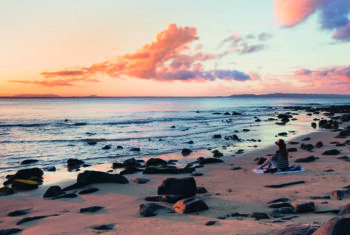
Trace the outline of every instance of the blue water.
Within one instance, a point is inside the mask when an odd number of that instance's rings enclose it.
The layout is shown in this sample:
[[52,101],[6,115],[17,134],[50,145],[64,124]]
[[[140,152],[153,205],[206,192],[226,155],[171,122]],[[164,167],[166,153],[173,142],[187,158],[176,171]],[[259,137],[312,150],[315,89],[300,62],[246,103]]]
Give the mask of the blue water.
[[[273,143],[277,133],[284,131],[289,133],[287,139],[312,131],[310,124],[315,115],[310,117],[301,112],[295,115],[298,120],[283,126],[277,126],[267,119],[285,111],[282,107],[293,105],[310,105],[314,106],[332,104],[346,104],[349,100],[337,99],[304,98],[300,99],[266,98],[226,98],[52,98],[0,99],[0,177],[24,167],[19,164],[23,159],[36,159],[40,161],[31,166],[43,167],[54,165],[58,168],[64,168],[67,158],[78,158],[84,160],[89,164],[105,163],[119,161],[131,157],[139,158],[155,156],[170,153],[180,153],[182,148],[189,148],[196,151],[211,149],[219,149],[229,156],[234,155],[237,150],[243,148],[247,151]],[[246,141],[240,142],[224,139],[225,136],[236,134],[244,140],[254,139],[262,142]],[[221,134],[223,139],[212,139],[213,134]],[[225,112],[237,112],[243,115],[224,115]],[[129,151],[134,147],[140,147],[140,152]],[[112,149],[106,150],[101,149],[106,145],[110,145]],[[256,122],[254,117],[261,118],[262,122]],[[252,130],[248,132],[242,132],[244,128]],[[94,145],[88,145],[92,141],[98,142]],[[123,149],[116,148],[121,145]]]

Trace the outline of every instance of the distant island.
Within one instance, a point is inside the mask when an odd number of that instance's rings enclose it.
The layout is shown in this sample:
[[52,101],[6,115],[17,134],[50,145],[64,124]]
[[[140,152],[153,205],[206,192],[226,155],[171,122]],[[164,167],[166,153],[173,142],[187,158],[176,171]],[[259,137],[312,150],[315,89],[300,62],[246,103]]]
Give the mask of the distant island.
[[234,97],[241,98],[246,97],[259,98],[257,97],[267,98],[271,97],[272,98],[350,98],[350,93],[349,95],[341,94],[318,94],[290,93],[271,93],[267,94],[258,94],[260,95],[254,94],[246,94],[232,95],[228,97]]

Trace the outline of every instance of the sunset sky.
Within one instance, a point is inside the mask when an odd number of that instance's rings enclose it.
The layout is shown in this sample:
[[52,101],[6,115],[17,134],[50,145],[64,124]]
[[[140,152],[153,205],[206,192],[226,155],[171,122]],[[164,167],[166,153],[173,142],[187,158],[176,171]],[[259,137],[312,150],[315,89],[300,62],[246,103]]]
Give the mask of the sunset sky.
[[221,0],[217,1],[201,0],[134,0],[130,1],[120,0],[0,0],[0,96],[8,96],[26,94],[51,94],[65,96],[222,96],[234,94],[252,93],[259,94],[280,92],[285,93],[313,93],[350,94],[350,0]]

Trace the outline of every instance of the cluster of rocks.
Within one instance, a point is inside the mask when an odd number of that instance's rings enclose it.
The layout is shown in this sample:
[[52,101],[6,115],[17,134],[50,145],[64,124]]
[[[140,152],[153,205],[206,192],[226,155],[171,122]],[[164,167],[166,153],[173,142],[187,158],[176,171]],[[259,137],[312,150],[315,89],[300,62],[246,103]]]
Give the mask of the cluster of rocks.
[[[195,179],[192,177],[187,177],[185,178],[168,178],[164,180],[158,188],[158,195],[148,196],[145,199],[145,201],[151,201],[151,203],[140,204],[140,215],[144,217],[154,216],[157,215],[157,211],[161,209],[171,213],[177,212],[182,213],[192,213],[210,209],[202,199],[195,198],[196,194],[200,192],[204,194],[207,190],[205,188],[197,187]],[[155,202],[162,202],[173,203],[172,208],[171,208],[154,203]]]

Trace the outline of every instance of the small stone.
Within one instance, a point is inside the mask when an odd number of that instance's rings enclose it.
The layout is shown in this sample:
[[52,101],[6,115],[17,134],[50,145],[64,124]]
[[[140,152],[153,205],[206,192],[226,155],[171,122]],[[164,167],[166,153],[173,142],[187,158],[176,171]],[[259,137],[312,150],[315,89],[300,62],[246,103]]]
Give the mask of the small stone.
[[91,206],[93,207],[82,208],[80,209],[80,213],[92,213],[100,210],[104,208],[105,207],[97,206]]
[[146,178],[136,178],[132,181],[136,184],[145,184],[149,182],[150,180]]
[[8,216],[12,217],[17,216],[25,215],[28,214],[31,209],[32,208],[27,208],[29,209],[19,210],[13,211],[8,213]]
[[216,223],[216,221],[208,221],[204,224],[207,226],[215,225]]
[[267,219],[271,217],[267,216],[269,215],[263,212],[254,212],[249,216],[252,217],[258,220],[261,219]]

